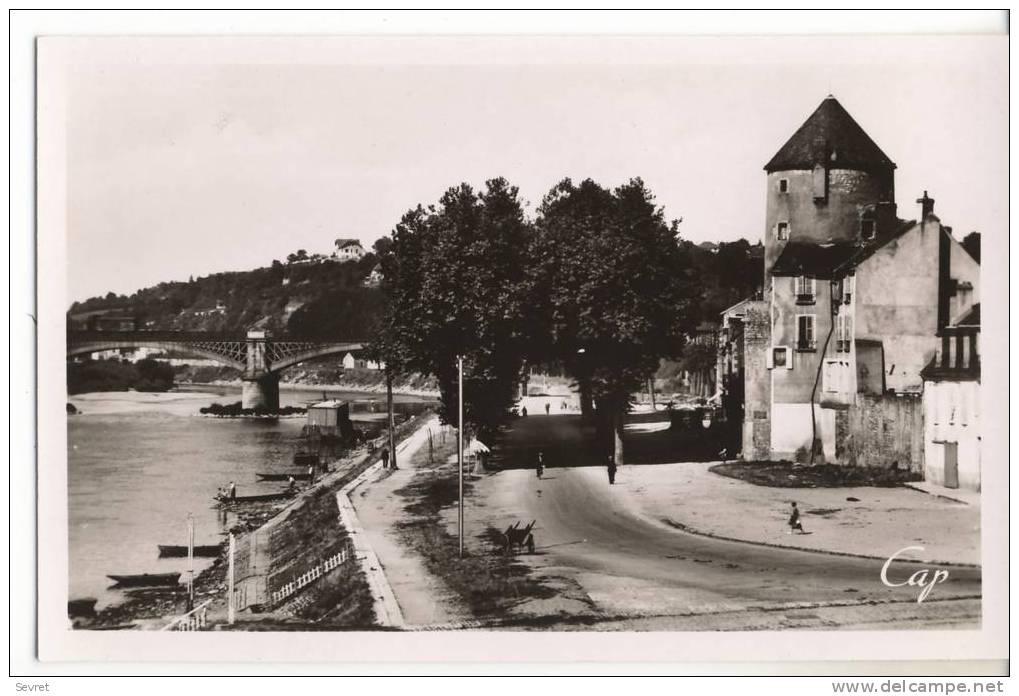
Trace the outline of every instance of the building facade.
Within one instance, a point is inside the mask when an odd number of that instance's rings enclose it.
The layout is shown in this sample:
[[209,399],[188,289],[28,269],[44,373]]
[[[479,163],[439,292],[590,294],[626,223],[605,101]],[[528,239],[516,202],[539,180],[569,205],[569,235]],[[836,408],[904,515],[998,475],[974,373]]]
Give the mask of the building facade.
[[738,319],[743,341],[740,365],[744,377],[743,456],[747,459],[817,459],[857,465],[923,468],[922,371],[935,356],[943,329],[979,302],[979,266],[933,213],[934,201],[925,194],[917,201],[921,206],[919,222],[898,219],[894,197],[894,164],[835,99],[829,95],[765,167],[767,178],[764,287],[765,318],[746,305]]
[[333,256],[340,261],[360,260],[366,253],[359,240],[340,238],[335,241],[335,251]]

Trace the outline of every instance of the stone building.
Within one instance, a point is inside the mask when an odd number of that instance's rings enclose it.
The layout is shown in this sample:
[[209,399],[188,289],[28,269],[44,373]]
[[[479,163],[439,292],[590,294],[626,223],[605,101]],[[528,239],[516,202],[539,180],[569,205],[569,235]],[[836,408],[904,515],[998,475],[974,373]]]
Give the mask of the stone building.
[[923,468],[922,369],[934,358],[942,331],[979,301],[979,266],[933,213],[934,200],[923,194],[919,222],[898,219],[894,197],[894,164],[835,99],[829,95],[765,167],[767,182],[763,309],[742,308],[743,456],[747,459],[804,459],[812,456],[854,465]]

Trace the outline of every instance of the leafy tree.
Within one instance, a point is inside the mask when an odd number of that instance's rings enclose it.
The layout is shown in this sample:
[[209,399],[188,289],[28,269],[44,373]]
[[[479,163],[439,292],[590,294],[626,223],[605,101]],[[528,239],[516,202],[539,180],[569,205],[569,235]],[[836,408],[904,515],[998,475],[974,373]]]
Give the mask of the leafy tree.
[[600,431],[607,436],[611,431],[617,463],[623,462],[621,434],[623,415],[629,404],[629,396],[657,369],[660,358],[676,354],[695,320],[696,289],[688,260],[678,239],[677,223],[668,224],[642,180],[636,178],[610,192],[589,179],[576,186],[567,178],[552,188],[541,204],[532,258],[536,266],[535,291],[539,338],[535,342],[543,358],[559,361],[579,382],[582,404],[592,398],[598,405]]
[[375,344],[382,359],[394,370],[411,370],[437,377],[441,400],[440,414],[446,422],[455,422],[458,405],[456,356],[465,357],[464,402],[465,419],[483,434],[491,434],[504,420],[520,375],[525,345],[525,318],[530,288],[525,274],[530,228],[524,217],[517,189],[501,178],[488,180],[485,190],[477,193],[467,183],[447,190],[436,206],[414,208],[404,215],[387,244],[377,242],[384,277],[382,288],[388,303],[384,325]]

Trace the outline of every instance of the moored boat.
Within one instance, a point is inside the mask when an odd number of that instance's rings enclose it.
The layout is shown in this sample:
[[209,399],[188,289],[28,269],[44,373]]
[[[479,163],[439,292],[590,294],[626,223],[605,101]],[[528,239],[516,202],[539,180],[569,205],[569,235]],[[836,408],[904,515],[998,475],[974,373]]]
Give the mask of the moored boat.
[[256,475],[260,480],[269,481],[286,481],[291,477],[297,480],[310,480],[311,476],[306,469],[301,471],[297,471],[277,473],[256,473]]
[[[159,552],[158,554],[160,558],[175,558],[187,556],[188,548],[186,545],[158,545]],[[196,545],[192,548],[194,557],[203,557],[207,558],[214,557],[218,557],[220,553],[220,545]]]
[[144,574],[137,574],[121,575],[107,574],[107,577],[113,580],[116,585],[123,587],[156,587],[171,586],[179,584],[181,573]]
[[229,505],[244,503],[265,502],[269,502],[287,499],[295,495],[297,491],[285,491],[280,493],[240,496],[236,496],[232,498],[228,496],[216,496],[214,499],[218,504]]

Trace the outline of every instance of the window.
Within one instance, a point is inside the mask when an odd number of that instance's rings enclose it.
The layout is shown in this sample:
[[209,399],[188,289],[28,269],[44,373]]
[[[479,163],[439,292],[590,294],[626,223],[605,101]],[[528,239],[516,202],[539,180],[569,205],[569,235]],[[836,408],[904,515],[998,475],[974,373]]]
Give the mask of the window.
[[842,360],[826,360],[824,365],[823,374],[823,391],[830,393],[835,393],[841,391],[848,392],[850,384],[849,377],[849,363]]
[[788,369],[792,369],[792,357],[789,347],[785,346],[774,346],[767,355],[767,368]]
[[849,352],[853,338],[852,335],[852,318],[844,314],[840,314],[836,316],[836,327],[835,331],[836,345],[836,351],[841,352]]
[[785,178],[779,179],[779,193],[787,193],[789,189],[789,180]]
[[861,219],[861,236],[864,241],[869,241],[874,239],[876,235],[876,223],[874,219],[868,218]]
[[819,164],[814,167],[812,174],[812,180],[813,196],[815,203],[822,203],[827,201],[828,191],[828,170],[822,165]]
[[797,315],[797,343],[796,348],[800,351],[812,351],[816,348],[815,337],[815,315],[809,314]]
[[795,291],[797,304],[815,304],[815,279],[805,276],[800,276],[795,279]]
[[855,287],[855,276],[851,275],[842,279],[843,289],[843,303],[849,305],[851,302]]
[[779,241],[788,240],[789,238],[789,223],[785,221],[777,222],[777,238]]

